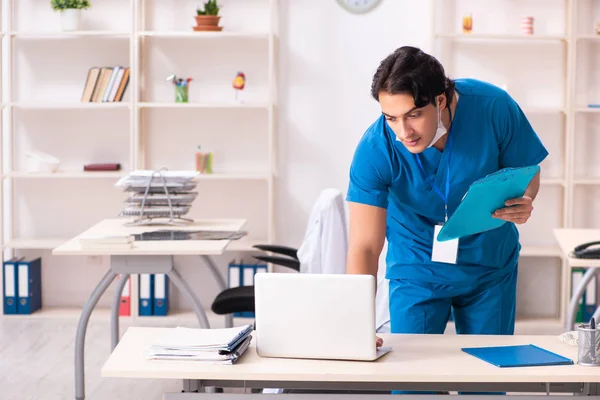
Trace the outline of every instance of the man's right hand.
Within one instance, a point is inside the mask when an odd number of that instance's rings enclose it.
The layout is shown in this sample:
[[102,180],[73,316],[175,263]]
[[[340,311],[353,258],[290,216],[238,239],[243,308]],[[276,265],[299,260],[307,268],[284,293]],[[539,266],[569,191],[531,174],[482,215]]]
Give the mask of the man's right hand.
[[383,339],[377,336],[376,337],[376,347],[381,347],[383,344]]

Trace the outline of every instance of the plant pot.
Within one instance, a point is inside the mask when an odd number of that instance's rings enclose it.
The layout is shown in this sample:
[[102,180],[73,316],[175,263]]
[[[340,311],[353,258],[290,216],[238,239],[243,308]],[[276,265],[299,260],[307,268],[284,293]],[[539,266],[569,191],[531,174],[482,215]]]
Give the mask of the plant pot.
[[61,26],[63,31],[75,31],[80,29],[81,9],[66,9],[60,12],[61,18]]
[[221,31],[223,28],[218,26],[221,16],[203,15],[196,15],[195,18],[197,24],[194,28],[195,31]]

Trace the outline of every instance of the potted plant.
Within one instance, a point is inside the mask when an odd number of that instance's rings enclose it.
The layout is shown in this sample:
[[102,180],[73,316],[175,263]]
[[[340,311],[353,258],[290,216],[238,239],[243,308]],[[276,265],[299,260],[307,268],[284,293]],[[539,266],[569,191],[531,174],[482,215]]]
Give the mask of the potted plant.
[[222,27],[218,26],[220,20],[219,11],[220,9],[217,0],[208,0],[204,5],[203,9],[198,8],[196,11],[196,25],[194,28],[195,31],[221,31]]
[[61,26],[64,31],[74,31],[79,29],[81,14],[81,10],[89,8],[90,4],[89,0],[51,0],[51,5],[54,11],[59,11],[61,15]]

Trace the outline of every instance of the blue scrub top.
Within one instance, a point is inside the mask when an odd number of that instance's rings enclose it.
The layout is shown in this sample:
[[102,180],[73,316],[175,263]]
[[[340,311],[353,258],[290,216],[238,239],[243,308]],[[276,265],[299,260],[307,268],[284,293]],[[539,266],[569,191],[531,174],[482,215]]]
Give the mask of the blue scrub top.
[[[347,200],[388,209],[386,234],[388,246],[386,278],[391,279],[408,279],[441,284],[468,285],[495,279],[516,267],[520,248],[518,231],[514,223],[506,223],[499,228],[460,239],[456,265],[430,261],[435,224],[445,221],[444,201],[426,180],[415,158],[396,137],[382,115],[368,129],[359,142],[352,160]],[[459,99],[452,124],[452,148],[450,160],[450,185],[448,211],[450,217],[471,184],[476,180],[505,167],[537,165],[547,157],[548,153],[517,103],[503,90],[493,85],[472,79],[454,80]],[[447,173],[447,152],[430,147],[420,154],[425,172],[431,176],[438,188],[444,191]]]

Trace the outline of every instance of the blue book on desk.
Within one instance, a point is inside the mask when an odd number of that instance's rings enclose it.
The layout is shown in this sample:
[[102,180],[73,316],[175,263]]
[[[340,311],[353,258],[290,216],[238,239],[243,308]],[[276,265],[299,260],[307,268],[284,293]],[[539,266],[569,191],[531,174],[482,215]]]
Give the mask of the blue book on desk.
[[462,348],[462,351],[498,367],[504,368],[509,367],[547,366],[556,365],[568,365],[573,364],[572,360],[531,344],[527,345],[506,346],[486,347]]

